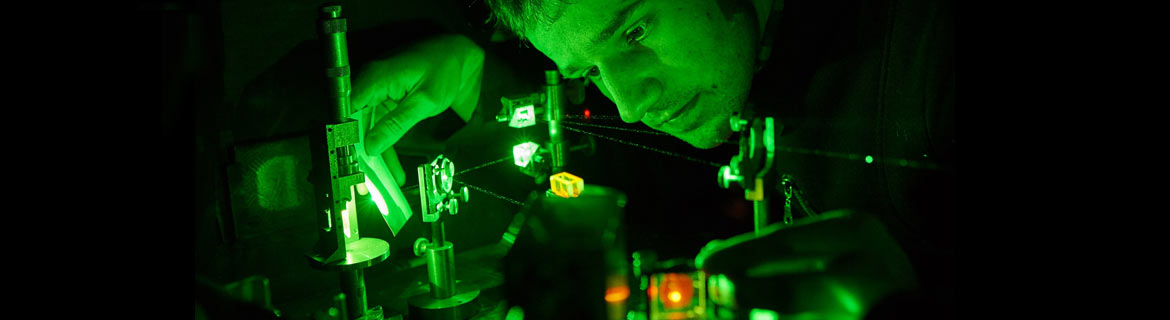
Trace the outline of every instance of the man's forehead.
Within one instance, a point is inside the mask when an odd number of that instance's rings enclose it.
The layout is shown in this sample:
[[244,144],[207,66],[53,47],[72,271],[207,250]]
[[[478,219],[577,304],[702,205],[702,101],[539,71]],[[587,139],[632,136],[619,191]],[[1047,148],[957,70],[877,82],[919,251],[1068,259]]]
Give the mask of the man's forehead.
[[559,1],[553,0],[554,4],[549,9],[558,11],[558,17],[550,23],[539,23],[528,30],[528,38],[536,48],[558,63],[559,67],[566,68],[582,56],[587,55],[592,48],[592,42],[623,7],[636,0],[567,0]]

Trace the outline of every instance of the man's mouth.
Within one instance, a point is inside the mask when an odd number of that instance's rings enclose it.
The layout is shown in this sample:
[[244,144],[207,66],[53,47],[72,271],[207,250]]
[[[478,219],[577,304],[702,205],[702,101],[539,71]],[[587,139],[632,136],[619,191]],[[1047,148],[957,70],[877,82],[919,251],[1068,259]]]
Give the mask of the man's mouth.
[[697,93],[685,104],[672,112],[663,123],[662,123],[657,126],[669,132],[679,133],[692,130],[698,127],[702,123],[699,121],[693,121],[687,124],[685,117],[695,106],[698,100],[699,95]]

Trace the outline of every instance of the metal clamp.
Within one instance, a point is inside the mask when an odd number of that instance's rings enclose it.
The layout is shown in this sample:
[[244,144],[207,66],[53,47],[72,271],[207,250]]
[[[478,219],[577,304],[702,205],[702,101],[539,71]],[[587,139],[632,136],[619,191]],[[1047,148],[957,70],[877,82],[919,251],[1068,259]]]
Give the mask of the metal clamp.
[[[740,132],[739,153],[731,158],[728,165],[720,167],[717,177],[718,184],[725,189],[730,189],[733,183],[744,189],[744,198],[752,201],[754,216],[754,222],[756,233],[762,232],[763,227],[768,224],[768,198],[764,187],[772,184],[768,181],[775,178],[772,168],[775,157],[776,134],[783,128],[771,117],[755,117],[750,106],[743,114],[737,113],[732,115],[729,121],[730,128],[736,132]],[[784,223],[791,223],[790,200],[786,198]]]
[[418,170],[420,185],[420,201],[422,205],[422,214],[423,222],[434,222],[439,220],[442,211],[447,211],[452,215],[458,215],[458,200],[465,202],[469,201],[469,189],[465,186],[459,188],[457,193],[454,189],[454,180],[455,170],[454,165],[449,159],[439,155],[435,160],[428,164],[419,165]]
[[785,198],[784,207],[784,212],[783,223],[786,225],[790,225],[793,220],[791,207],[791,202],[793,194],[793,189],[790,181],[786,176],[782,181],[783,190]]

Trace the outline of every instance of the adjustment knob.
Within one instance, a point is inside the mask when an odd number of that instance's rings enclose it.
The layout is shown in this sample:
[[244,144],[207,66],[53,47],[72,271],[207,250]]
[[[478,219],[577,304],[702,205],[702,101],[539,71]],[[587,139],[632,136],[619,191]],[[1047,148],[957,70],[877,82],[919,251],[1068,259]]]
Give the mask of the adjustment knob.
[[730,119],[730,127],[733,132],[739,132],[744,130],[748,125],[749,121],[741,118],[739,114],[733,114]]
[[417,256],[423,256],[428,248],[430,244],[429,240],[425,238],[419,238],[414,242],[413,249],[413,253]]
[[457,215],[458,213],[458,203],[457,199],[452,199],[448,201],[446,205],[446,209],[448,210],[451,215]]
[[721,167],[718,176],[718,182],[721,187],[725,189],[729,189],[732,183],[738,183],[743,181],[743,177],[739,175],[735,174],[730,166],[725,165]]
[[451,193],[452,198],[460,199],[464,202],[468,202],[469,200],[469,190],[467,186],[463,186],[458,193]]

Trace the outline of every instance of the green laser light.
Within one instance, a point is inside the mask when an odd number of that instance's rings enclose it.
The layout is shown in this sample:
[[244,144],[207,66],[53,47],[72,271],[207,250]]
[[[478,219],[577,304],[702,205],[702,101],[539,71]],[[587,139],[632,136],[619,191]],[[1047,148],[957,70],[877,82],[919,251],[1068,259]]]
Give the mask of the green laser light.
[[526,167],[531,161],[533,156],[537,151],[540,145],[530,141],[513,146],[513,155],[514,163],[519,167]]

